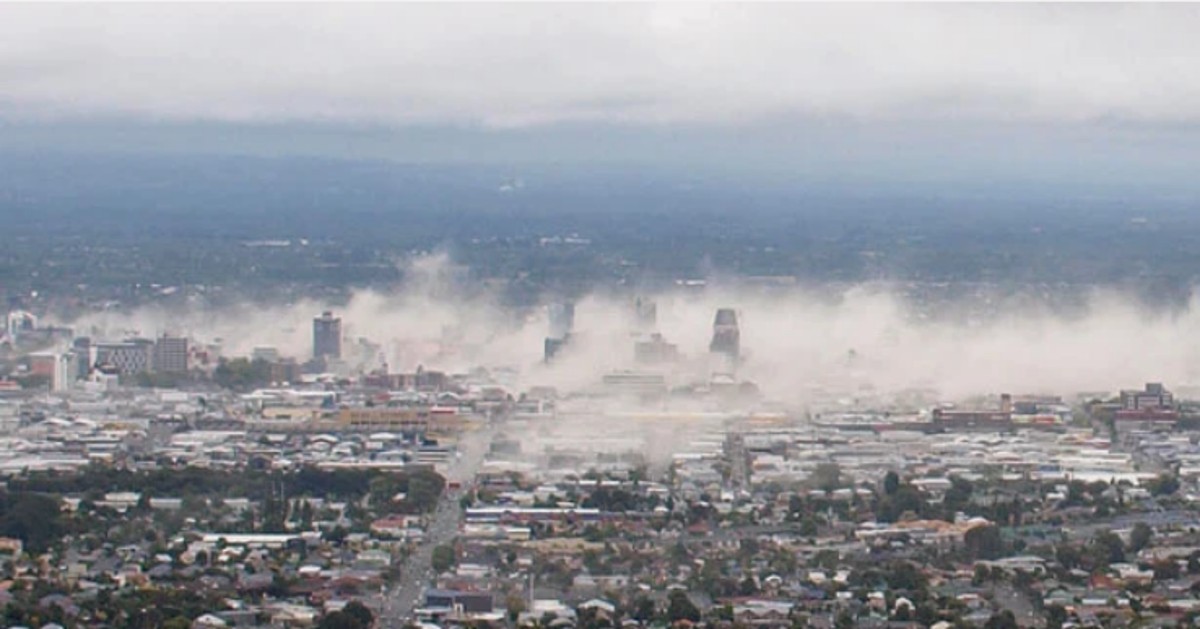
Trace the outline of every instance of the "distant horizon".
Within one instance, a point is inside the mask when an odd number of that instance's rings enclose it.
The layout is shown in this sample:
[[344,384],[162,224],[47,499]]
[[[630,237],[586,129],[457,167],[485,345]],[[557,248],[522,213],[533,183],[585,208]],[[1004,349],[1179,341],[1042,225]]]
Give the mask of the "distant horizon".
[[0,38],[0,150],[324,157],[429,164],[569,165],[683,171],[700,178],[762,186],[815,182],[982,186],[999,195],[1005,186],[1052,186],[1111,194],[1166,194],[1200,201],[1200,184],[1190,167],[1200,158],[1200,85],[1189,70],[1200,63],[1200,8],[1186,5],[856,4],[851,5],[631,4],[612,5],[398,4],[370,5],[13,5],[4,8]]
[[0,122],[0,153],[82,155],[167,155],[212,158],[292,158],[442,167],[459,166],[562,169],[594,168],[688,175],[706,181],[754,186],[834,185],[869,184],[918,187],[942,185],[996,189],[997,185],[1016,184],[1103,194],[1183,195],[1200,202],[1200,181],[1189,175],[1194,152],[1200,152],[1200,126],[1167,129],[1085,124],[1047,127],[1021,125],[932,127],[928,129],[902,129],[845,122],[801,130],[764,124],[723,131],[689,128],[634,129],[607,125],[564,125],[521,130],[499,130],[452,127],[393,128],[358,125],[256,124],[210,122],[154,123],[124,119],[120,120],[52,123]]

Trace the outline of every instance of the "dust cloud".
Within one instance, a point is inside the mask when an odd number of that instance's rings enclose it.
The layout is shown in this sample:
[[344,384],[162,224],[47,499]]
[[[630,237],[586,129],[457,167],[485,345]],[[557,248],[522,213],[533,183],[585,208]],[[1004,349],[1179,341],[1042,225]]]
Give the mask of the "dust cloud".
[[[708,350],[715,310],[726,306],[738,311],[742,352],[736,380],[755,382],[765,398],[787,404],[804,404],[819,391],[898,393],[914,388],[929,389],[948,400],[1001,392],[1069,395],[1085,391],[1109,392],[1161,380],[1179,389],[1192,385],[1200,374],[1200,350],[1194,340],[1200,330],[1200,302],[1195,294],[1186,308],[1169,312],[1152,310],[1116,290],[1094,289],[1080,310],[1068,314],[1026,305],[997,305],[985,320],[954,316],[953,307],[943,308],[949,316],[923,317],[894,288],[883,284],[861,284],[830,294],[802,288],[766,291],[721,278],[699,289],[688,287],[643,296],[657,303],[657,331],[678,348],[680,359],[664,372],[669,385],[706,380],[714,370]],[[515,390],[543,384],[570,391],[595,387],[606,374],[622,370],[645,370],[635,364],[634,294],[594,293],[575,300],[575,320],[570,342],[551,364],[543,361],[543,342],[550,328],[547,305],[521,312],[503,307],[496,292],[461,289],[460,270],[444,252],[408,260],[405,285],[393,293],[362,290],[341,305],[307,301],[264,308],[247,304],[233,308],[179,312],[147,307],[132,313],[98,313],[70,322],[78,333],[114,339],[127,335],[184,334],[198,342],[217,344],[223,356],[249,355],[255,347],[270,346],[302,361],[311,356],[312,318],[327,309],[343,319],[344,353],[358,367],[406,371],[419,367],[460,373],[475,367],[508,368]],[[360,337],[375,345],[359,347]]]

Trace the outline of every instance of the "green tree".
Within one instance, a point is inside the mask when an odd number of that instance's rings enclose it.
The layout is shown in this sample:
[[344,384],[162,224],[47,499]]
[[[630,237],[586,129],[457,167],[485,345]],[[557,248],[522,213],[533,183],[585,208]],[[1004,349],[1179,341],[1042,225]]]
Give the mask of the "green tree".
[[302,530],[311,530],[313,525],[314,517],[314,509],[310,501],[304,500],[301,506],[300,513],[300,523]]
[[698,622],[701,617],[700,611],[692,602],[686,593],[681,590],[673,590],[670,594],[668,598],[667,616],[669,621],[673,623],[682,620],[687,620],[693,622]]
[[816,487],[824,491],[829,492],[839,488],[841,485],[841,474],[840,467],[835,463],[821,463],[814,469],[812,477],[813,483]]
[[769,563],[769,569],[773,572],[786,576],[793,574],[797,568],[796,555],[788,550],[784,549],[778,549],[773,554]]
[[889,567],[886,576],[888,584],[893,588],[901,590],[918,591],[924,589],[927,583],[927,576],[915,565],[907,561],[894,561]]
[[1091,566],[1093,570],[1105,568],[1112,563],[1117,563],[1125,561],[1124,546],[1120,538],[1115,533],[1106,530],[1096,533],[1088,547],[1088,556],[1091,561]]
[[61,519],[61,511],[58,499],[42,494],[27,492],[20,492],[11,494],[0,494],[0,532],[5,536],[19,538],[30,552],[42,553],[61,537],[63,530]]
[[342,609],[343,613],[347,614],[357,619],[362,627],[371,627],[374,622],[374,615],[371,610],[359,601],[351,601]]
[[984,629],[1020,629],[1012,610],[1003,610],[992,615],[984,625]]
[[896,494],[900,486],[900,479],[898,475],[895,471],[888,471],[884,478],[883,485],[885,495],[892,496]]
[[657,610],[653,600],[644,595],[640,595],[634,602],[630,616],[634,619],[644,624],[651,622],[657,617]]
[[1187,573],[1190,575],[1200,574],[1200,554],[1194,553],[1188,557],[1187,564]]
[[215,382],[222,387],[237,390],[244,390],[264,386],[270,384],[271,365],[266,361],[261,359],[251,361],[246,358],[235,358],[230,360],[222,360],[214,371],[213,377]]
[[1178,491],[1180,487],[1180,481],[1173,475],[1164,473],[1153,479],[1147,483],[1147,488],[1154,496],[1167,496],[1172,495]]
[[829,549],[823,549],[813,555],[809,562],[810,566],[832,570],[838,567],[840,560],[840,555],[837,550]]
[[344,527],[345,526],[337,525],[331,530],[322,534],[322,538],[334,544],[341,544],[351,532]]
[[276,499],[273,491],[267,497],[263,504],[263,509],[261,521],[261,531],[268,533],[281,533],[285,531],[285,524],[287,508],[287,503]]
[[1072,480],[1068,485],[1068,492],[1066,504],[1072,506],[1077,506],[1086,503],[1086,483],[1080,480]]
[[369,629],[370,625],[363,625],[358,618],[344,611],[336,611],[325,615],[317,625],[317,629]]
[[964,545],[969,556],[974,560],[982,559],[989,560],[1001,557],[1005,552],[1005,546],[998,526],[991,525],[971,527],[964,535]]
[[415,472],[408,478],[406,503],[414,510],[422,513],[432,511],[436,506],[445,486],[445,479],[435,472],[422,470]]
[[971,482],[958,476],[950,476],[951,486],[945,493],[943,500],[943,507],[947,521],[953,521],[955,513],[968,509],[974,488]]
[[452,546],[446,545],[439,545],[433,549],[432,558],[432,566],[435,572],[440,573],[446,572],[455,565],[457,559],[455,550]]
[[739,595],[744,596],[751,596],[757,594],[759,590],[758,585],[754,578],[748,574],[739,584]]
[[928,627],[938,622],[939,618],[937,607],[929,602],[924,602],[918,605],[916,612],[916,619],[923,627]]
[[[880,499],[876,508],[877,519],[881,522],[894,522],[901,518],[904,514],[909,513],[919,516],[928,513],[928,506],[924,496],[917,488],[910,484],[897,481],[895,489],[889,494],[885,488],[885,495]],[[885,478],[885,486],[889,483]]]
[[978,586],[982,585],[990,580],[991,576],[991,570],[983,563],[975,565],[972,581],[973,585]]
[[1055,558],[1065,569],[1070,570],[1079,567],[1082,557],[1078,549],[1074,546],[1065,543],[1058,545],[1055,549]]
[[760,545],[757,539],[750,537],[739,539],[739,546],[738,555],[743,560],[750,560],[760,552]]
[[1130,541],[1129,548],[1131,552],[1136,553],[1149,546],[1153,536],[1153,529],[1143,522],[1137,522],[1133,527],[1130,533]]
[[1048,629],[1061,629],[1068,619],[1068,612],[1062,605],[1055,603],[1045,607],[1045,614]]

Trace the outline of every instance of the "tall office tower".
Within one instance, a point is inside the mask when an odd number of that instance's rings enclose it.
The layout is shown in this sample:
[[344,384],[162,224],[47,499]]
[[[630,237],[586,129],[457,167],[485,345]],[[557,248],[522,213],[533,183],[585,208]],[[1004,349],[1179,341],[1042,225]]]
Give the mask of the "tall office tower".
[[65,391],[71,389],[77,379],[78,368],[76,354],[69,352],[57,355],[57,363],[55,369],[54,377],[51,384],[52,390],[57,391]]
[[737,361],[740,350],[740,335],[736,312],[729,308],[722,308],[717,310],[713,327],[713,336],[710,345],[710,352],[723,354],[733,361]]
[[163,335],[155,341],[153,361],[153,370],[160,373],[186,373],[188,369],[188,340],[184,337],[174,337]]
[[333,316],[332,312],[326,311],[319,317],[313,319],[313,358],[319,360],[331,358],[340,360],[342,339],[341,324],[341,319]]
[[635,301],[635,319],[638,332],[647,333],[653,332],[657,327],[657,309],[656,302],[647,298],[637,297]]
[[558,354],[567,343],[573,330],[575,309],[573,302],[552,303],[548,308],[549,327],[548,334],[544,341],[544,361],[549,362]]
[[549,337],[544,340],[544,362],[550,363],[560,351],[566,343],[568,337],[558,338],[549,338]]
[[95,362],[93,349],[90,337],[78,337],[73,340],[70,351],[75,357],[75,363],[77,370],[75,375],[75,379],[86,379],[90,373],[92,367]]
[[575,314],[575,309],[574,302],[565,302],[552,304],[548,307],[549,323],[549,337],[558,339],[562,339],[569,335],[573,330]]

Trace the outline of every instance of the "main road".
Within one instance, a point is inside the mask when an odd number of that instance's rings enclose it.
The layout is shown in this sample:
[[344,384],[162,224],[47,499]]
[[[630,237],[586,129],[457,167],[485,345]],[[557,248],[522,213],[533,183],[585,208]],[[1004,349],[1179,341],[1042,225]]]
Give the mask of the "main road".
[[[494,430],[494,424],[490,421],[478,430],[464,431],[459,439],[455,456],[448,465],[444,474],[447,481],[447,486],[429,519],[424,538],[417,543],[400,567],[398,583],[383,597],[380,613],[379,626],[388,629],[400,629],[414,619],[413,612],[420,604],[424,587],[435,585],[435,576],[432,566],[433,549],[440,545],[451,543],[457,535],[462,515],[460,500],[469,487],[490,446]],[[453,484],[462,489],[450,489]]]

